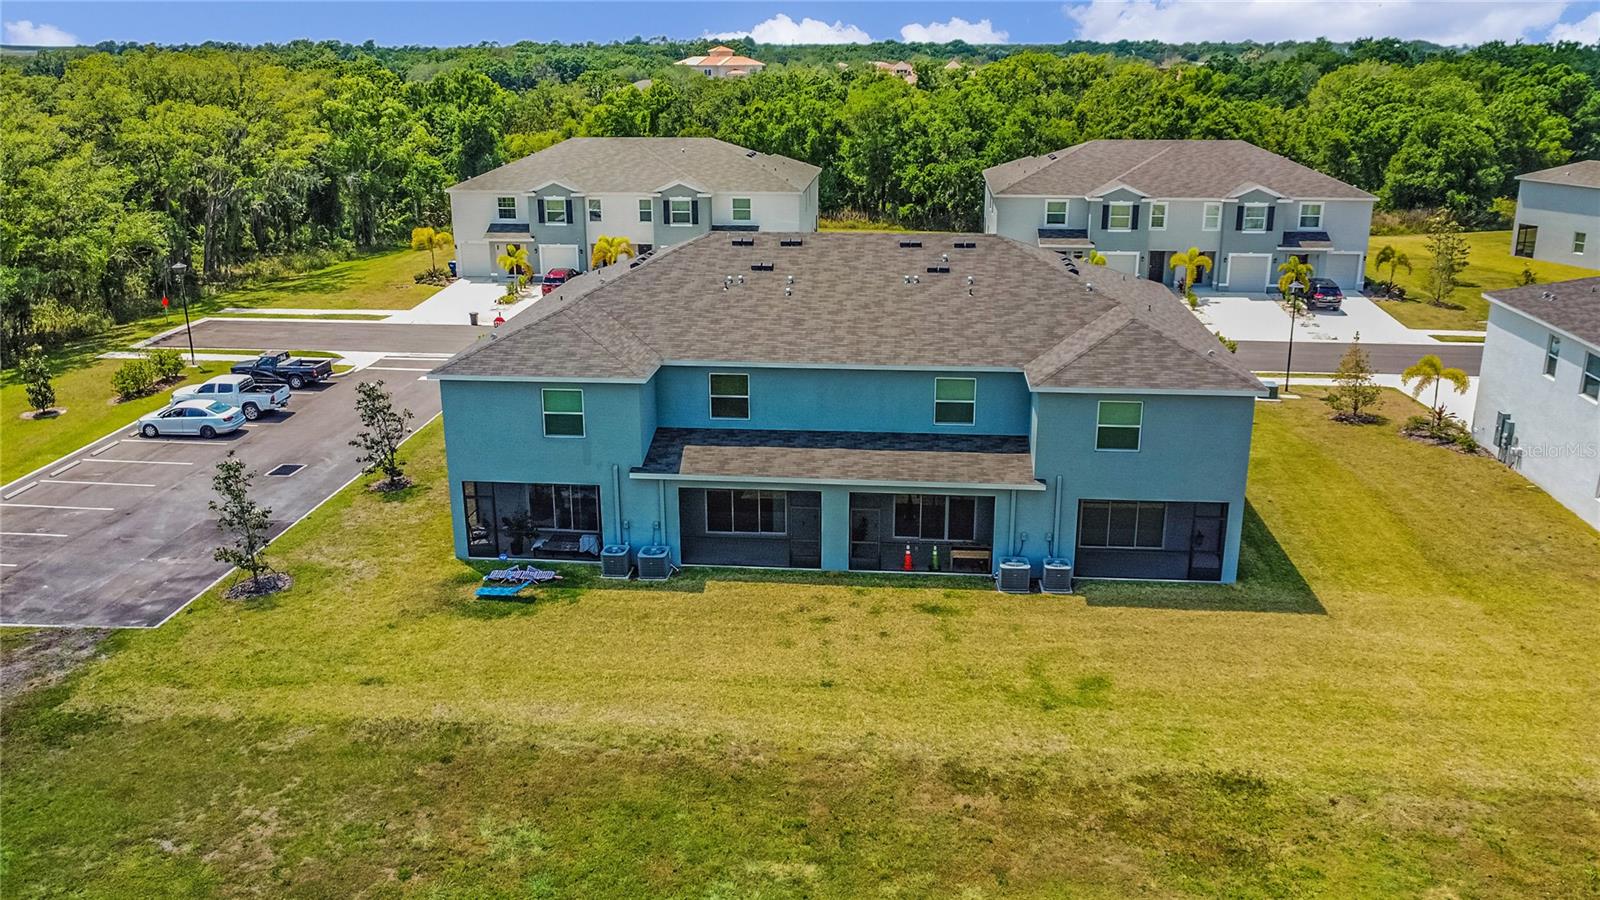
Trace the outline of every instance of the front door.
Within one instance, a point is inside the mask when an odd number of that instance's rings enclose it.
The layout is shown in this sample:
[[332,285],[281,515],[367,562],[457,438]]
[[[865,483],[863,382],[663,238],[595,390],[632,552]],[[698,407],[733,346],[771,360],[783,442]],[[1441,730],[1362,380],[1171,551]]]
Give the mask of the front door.
[[1224,537],[1226,525],[1226,504],[1196,504],[1190,542],[1189,580],[1219,581],[1221,577]]
[[1153,281],[1165,283],[1169,255],[1169,251],[1151,251],[1149,255],[1149,263],[1148,278]]
[[854,570],[876,570],[881,568],[880,527],[880,511],[875,508],[851,508],[850,515],[850,568]]

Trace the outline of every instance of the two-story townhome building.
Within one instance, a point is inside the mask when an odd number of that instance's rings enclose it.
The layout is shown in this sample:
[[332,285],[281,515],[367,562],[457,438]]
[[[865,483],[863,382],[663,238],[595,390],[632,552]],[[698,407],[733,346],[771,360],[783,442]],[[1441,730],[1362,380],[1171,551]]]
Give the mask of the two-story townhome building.
[[814,231],[817,225],[819,168],[787,157],[759,153],[711,138],[574,138],[449,187],[458,272],[466,277],[505,277],[495,262],[509,245],[525,245],[536,273],[559,267],[586,269],[599,236],[628,237],[639,254],[692,239],[711,230],[760,231]]
[[1600,236],[1600,160],[1584,160],[1518,176],[1519,194],[1514,223],[1511,252],[1516,256],[1596,269],[1600,267],[1600,253],[1591,242]]
[[1077,275],[1054,253],[990,234],[707,234],[631,266],[598,268],[547,296],[493,337],[459,354],[429,375],[441,384],[456,554],[464,558],[595,559],[606,544],[665,546],[676,563],[847,570],[992,572],[1005,557],[1070,559],[1082,576],[1232,581],[1236,576],[1254,406],[1263,386],[1164,287],[1116,272]]
[[1169,264],[1174,255],[1196,246],[1212,258],[1215,270],[1204,272],[1195,283],[1237,293],[1265,293],[1277,283],[1276,267],[1292,255],[1310,264],[1317,275],[1330,277],[1348,291],[1362,288],[1373,198],[1372,194],[1241,140],[1094,140],[1045,155],[1014,160],[985,170],[984,230],[1081,258],[1093,250],[1103,254],[1110,269],[1172,285],[1182,282],[1182,272]]
[[1532,285],[1487,293],[1489,316],[1473,422],[1474,437],[1593,527],[1600,529],[1600,276],[1544,285]]

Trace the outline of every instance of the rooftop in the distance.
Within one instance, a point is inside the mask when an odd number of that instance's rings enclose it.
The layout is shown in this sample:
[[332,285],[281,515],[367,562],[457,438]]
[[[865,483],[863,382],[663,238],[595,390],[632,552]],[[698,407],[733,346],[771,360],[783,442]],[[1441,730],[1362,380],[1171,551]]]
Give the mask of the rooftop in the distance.
[[1580,160],[1563,165],[1516,176],[1520,180],[1592,188],[1600,188],[1600,160]]
[[1600,349],[1600,276],[1546,284],[1536,284],[1486,292],[1484,296],[1568,334]]
[[451,190],[530,191],[556,181],[575,191],[593,193],[650,191],[669,183],[681,183],[708,191],[792,192],[806,189],[821,171],[818,167],[783,156],[761,153],[712,138],[629,138],[583,137],[570,139],[452,186]]
[[1055,253],[995,235],[936,233],[780,233],[734,234],[714,232],[658,252],[635,266],[617,265],[585,274],[538,301],[489,341],[480,342],[434,370],[439,377],[645,381],[664,364],[786,365],[808,367],[967,369],[1022,372],[1036,389],[1257,392],[1262,386],[1165,286],[1096,266],[1074,275]]

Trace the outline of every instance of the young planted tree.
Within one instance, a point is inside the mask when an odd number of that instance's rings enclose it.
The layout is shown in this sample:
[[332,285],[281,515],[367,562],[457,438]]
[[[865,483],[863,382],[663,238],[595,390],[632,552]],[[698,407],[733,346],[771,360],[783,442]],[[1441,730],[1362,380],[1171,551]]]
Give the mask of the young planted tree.
[[1170,261],[1171,268],[1176,269],[1181,267],[1184,271],[1183,280],[1184,296],[1192,308],[1198,307],[1198,299],[1191,288],[1202,272],[1213,268],[1213,260],[1201,252],[1198,247],[1191,247],[1188,251],[1175,254]]
[[50,369],[42,353],[42,348],[33,344],[19,360],[18,365],[19,379],[23,384],[30,407],[37,413],[42,413],[52,408],[56,398],[51,379]]
[[1470,250],[1455,219],[1447,213],[1441,213],[1430,220],[1425,246],[1432,258],[1427,275],[1426,286],[1431,304],[1442,307],[1459,283],[1459,276],[1466,268]]
[[358,384],[357,410],[363,429],[349,444],[361,450],[360,460],[365,474],[380,472],[385,476],[376,486],[377,490],[386,492],[400,489],[410,484],[398,459],[398,450],[407,433],[407,422],[414,417],[409,409],[396,410],[390,394],[383,389],[384,380]]
[[411,248],[416,251],[427,250],[430,254],[430,274],[437,273],[439,269],[435,255],[437,250],[450,249],[453,245],[453,237],[450,232],[443,230],[436,230],[430,227],[424,226],[413,229],[411,239]]
[[1436,429],[1442,427],[1448,414],[1440,402],[1439,395],[1441,384],[1448,382],[1458,394],[1464,394],[1470,387],[1469,377],[1462,369],[1445,366],[1438,355],[1428,354],[1402,372],[1402,383],[1411,387],[1413,398],[1420,398],[1420,394],[1429,387],[1433,387],[1433,397],[1431,407],[1431,424]]
[[1085,257],[1085,261],[1092,265],[1103,266],[1107,265],[1107,259],[1099,250],[1090,249]]
[[217,463],[213,479],[213,488],[221,499],[208,502],[209,509],[217,515],[218,528],[230,542],[214,549],[214,558],[238,568],[249,576],[245,591],[251,593],[263,593],[280,586],[263,579],[271,570],[263,555],[268,539],[271,510],[258,504],[249,494],[254,474],[246,470],[244,462],[229,451],[226,457]]
[[496,264],[505,271],[510,279],[506,293],[507,301],[514,301],[521,287],[532,270],[527,248],[518,244],[508,244],[503,252],[497,257]]
[[1335,410],[1334,418],[1339,421],[1360,424],[1372,421],[1376,418],[1367,410],[1377,402],[1382,388],[1374,381],[1372,368],[1367,352],[1361,347],[1358,331],[1350,347],[1341,359],[1333,378],[1337,386],[1322,398]]
[[1389,272],[1389,276],[1385,284],[1385,293],[1393,293],[1398,268],[1403,268],[1410,274],[1414,269],[1406,253],[1397,250],[1393,245],[1387,244],[1380,248],[1374,259],[1375,266],[1381,271],[1387,265]]

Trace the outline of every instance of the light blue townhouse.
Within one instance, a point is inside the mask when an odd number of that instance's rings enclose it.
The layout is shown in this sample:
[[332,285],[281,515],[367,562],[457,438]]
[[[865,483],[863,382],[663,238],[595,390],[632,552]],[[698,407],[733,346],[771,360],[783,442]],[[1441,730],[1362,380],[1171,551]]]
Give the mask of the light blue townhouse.
[[995,235],[711,232],[640,261],[584,273],[431,373],[441,389],[457,557],[595,561],[604,545],[666,547],[673,563],[829,570],[994,572],[1005,557],[1069,559],[1083,577],[1232,581],[1236,578],[1254,405],[1264,388],[1161,284],[1097,268],[1079,270],[1048,250]]
[[1171,285],[1180,283],[1184,272],[1170,264],[1175,256],[1197,246],[1215,262],[1213,268],[1202,272],[1195,283],[1219,291],[1250,295],[1275,291],[1278,266],[1292,256],[1312,266],[1315,275],[1329,277],[1349,292],[1362,289],[1374,195],[1242,140],[1094,140],[1044,155],[1011,161],[985,170],[984,229],[1080,259],[1095,251],[1106,257],[1106,267]]

